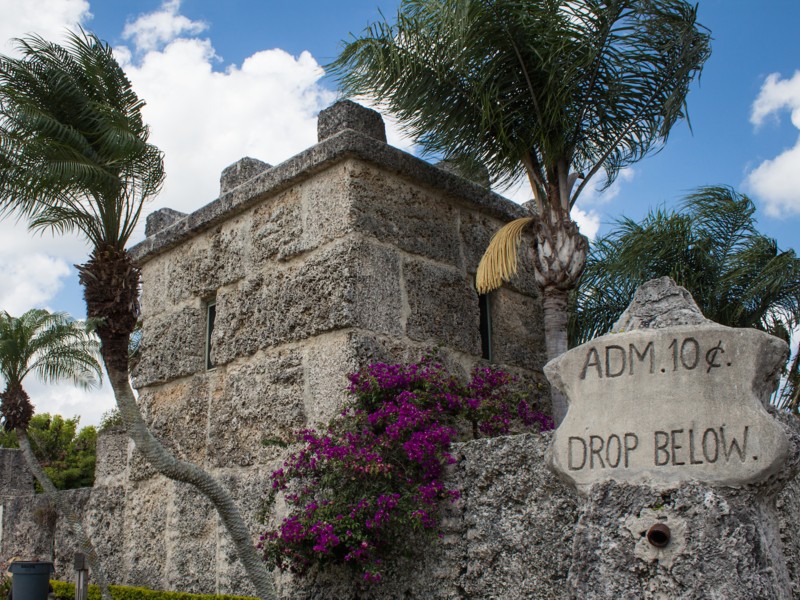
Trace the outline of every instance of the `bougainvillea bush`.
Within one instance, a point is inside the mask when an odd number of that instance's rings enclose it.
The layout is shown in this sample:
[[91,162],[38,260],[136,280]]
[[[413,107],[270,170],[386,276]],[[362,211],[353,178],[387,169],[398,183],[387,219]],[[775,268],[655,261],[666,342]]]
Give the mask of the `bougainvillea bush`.
[[391,555],[408,553],[420,536],[437,534],[439,505],[459,499],[459,490],[447,488],[442,480],[445,466],[455,461],[449,450],[452,443],[470,434],[474,437],[507,434],[510,430],[552,429],[552,419],[532,407],[529,394],[524,394],[512,375],[492,368],[475,368],[468,383],[461,382],[433,358],[412,365],[374,363],[362,371],[349,375],[349,400],[341,414],[330,423],[325,431],[305,430],[298,434],[303,447],[272,474],[271,502],[282,492],[290,512],[277,529],[266,531],[259,545],[268,564],[300,574],[313,565],[342,564],[352,567],[366,582],[380,582],[383,566]]

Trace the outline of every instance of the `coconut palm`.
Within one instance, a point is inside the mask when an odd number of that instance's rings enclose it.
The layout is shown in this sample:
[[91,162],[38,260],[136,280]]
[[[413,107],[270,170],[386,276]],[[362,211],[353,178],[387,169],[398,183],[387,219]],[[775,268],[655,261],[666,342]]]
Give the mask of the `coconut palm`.
[[129,382],[128,343],[138,321],[140,272],[126,248],[145,201],[159,191],[164,178],[162,153],[148,141],[148,129],[140,116],[143,105],[106,43],[84,32],[70,34],[64,47],[35,36],[17,41],[22,58],[0,57],[0,214],[14,213],[27,219],[31,230],[78,231],[93,245],[89,262],[78,267],[89,319],[96,323],[103,361],[127,430],[140,452],[164,476],[194,485],[213,502],[232,538],[249,576],[261,598],[273,597],[271,580],[252,543],[250,535],[230,494],[213,478],[194,465],[176,459],[148,430]]
[[80,519],[64,495],[60,494],[35,457],[27,432],[34,410],[23,384],[26,377],[32,376],[49,383],[68,381],[81,388],[88,389],[99,384],[103,372],[97,358],[98,343],[82,324],[73,320],[63,313],[52,314],[45,310],[31,309],[17,319],[4,311],[0,312],[0,379],[5,385],[0,397],[0,416],[5,431],[13,430],[28,467],[51,500],[66,517],[76,532],[81,549],[87,556],[95,577],[103,591],[103,597],[110,600],[104,571]]
[[[716,322],[733,327],[751,327],[772,333],[790,342],[792,329],[800,325],[800,260],[793,250],[780,250],[774,240],[758,232],[754,217],[755,207],[750,199],[728,186],[702,187],[687,197],[677,211],[653,210],[640,222],[625,218],[618,221],[615,229],[593,243],[586,267],[575,296],[575,304],[570,323],[571,344],[576,345],[607,332],[629,304],[637,287],[652,278],[669,276],[690,292],[706,317]],[[796,385],[791,385],[793,372],[796,384],[798,365],[796,359],[789,375],[790,385],[783,390],[781,404],[793,405],[797,397]]]
[[[547,355],[551,359],[567,349],[567,299],[582,272],[588,245],[570,216],[570,210],[591,179],[602,169],[608,186],[620,171],[664,143],[673,125],[685,116],[684,101],[690,85],[709,54],[709,37],[696,22],[696,7],[681,0],[403,0],[395,24],[379,22],[345,45],[340,57],[328,67],[338,77],[344,94],[366,96],[394,115],[424,150],[457,162],[483,162],[495,183],[508,183],[525,177],[530,184],[537,214],[509,224],[496,235],[477,273],[477,288],[482,294],[495,288],[517,272],[517,248],[526,228],[533,233],[535,274],[543,290]],[[562,396],[554,395],[554,414],[560,421],[566,406]]]

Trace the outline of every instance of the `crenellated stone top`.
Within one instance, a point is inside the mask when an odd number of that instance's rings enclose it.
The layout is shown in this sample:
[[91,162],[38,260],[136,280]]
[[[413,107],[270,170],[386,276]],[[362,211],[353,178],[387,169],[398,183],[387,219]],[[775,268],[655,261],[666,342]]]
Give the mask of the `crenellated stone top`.
[[319,143],[342,131],[349,129],[356,131],[385,143],[387,141],[384,122],[382,116],[376,111],[369,109],[350,100],[340,100],[319,113],[317,128]]
[[220,196],[221,196],[264,171],[272,167],[270,164],[250,157],[244,157],[224,169],[221,174],[220,181]]
[[319,143],[273,167],[251,158],[244,158],[224,170],[221,179],[221,196],[187,216],[167,208],[148,216],[147,239],[132,248],[131,253],[141,264],[199,234],[253,207],[265,199],[305,180],[343,160],[355,158],[379,167],[390,173],[453,196],[486,214],[507,221],[528,215],[524,208],[484,187],[387,144],[381,114],[345,99],[320,112],[318,124]]

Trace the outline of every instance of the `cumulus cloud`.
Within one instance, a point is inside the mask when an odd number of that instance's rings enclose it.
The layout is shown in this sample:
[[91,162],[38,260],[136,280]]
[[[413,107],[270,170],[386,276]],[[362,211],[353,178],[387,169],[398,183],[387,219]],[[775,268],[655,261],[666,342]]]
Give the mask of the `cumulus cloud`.
[[[745,187],[764,202],[767,213],[777,217],[794,214],[800,214],[800,136],[795,145],[771,159],[764,160],[746,176]],[[800,71],[796,71],[790,79],[782,79],[778,73],[768,75],[752,107],[750,121],[756,128],[760,128],[769,120],[778,121],[782,111],[789,111],[791,122],[795,128],[800,129]]]
[[194,21],[179,13],[181,0],[167,0],[161,6],[159,10],[141,15],[134,20],[127,23],[123,31],[123,39],[132,40],[137,51],[144,52],[155,50],[183,35],[195,35],[205,31],[208,27],[207,23],[200,21]]
[[85,23],[91,16],[89,2],[85,0],[0,0],[0,13],[3,17],[0,21],[0,52],[7,54],[15,54],[15,46],[11,38],[19,38],[35,33],[47,39],[61,39],[68,29],[75,29],[76,25]]
[[104,413],[114,408],[116,404],[112,390],[104,378],[101,389],[83,390],[68,384],[44,384],[34,379],[25,379],[25,387],[35,408],[36,413],[60,414],[66,418],[80,416],[80,426],[98,425]]
[[210,41],[193,38],[177,38],[161,50],[148,52],[137,62],[124,48],[115,50],[140,97],[147,100],[143,115],[151,128],[151,141],[164,152],[167,177],[163,191],[146,212],[165,206],[186,212],[194,211],[218,196],[220,174],[223,168],[246,155],[273,164],[279,163],[316,142],[316,114],[335,100],[335,94],[318,84],[324,72],[308,51],[296,57],[280,49],[263,50],[245,59],[241,65],[230,65],[222,71],[215,71],[216,54]]

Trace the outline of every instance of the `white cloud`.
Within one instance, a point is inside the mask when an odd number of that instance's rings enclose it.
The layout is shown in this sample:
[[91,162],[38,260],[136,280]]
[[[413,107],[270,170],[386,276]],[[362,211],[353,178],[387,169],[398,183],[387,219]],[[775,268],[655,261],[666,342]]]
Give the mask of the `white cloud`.
[[241,65],[231,65],[221,72],[213,69],[216,55],[210,41],[193,38],[178,38],[161,50],[148,52],[136,63],[125,49],[115,49],[139,96],[147,100],[143,115],[151,128],[151,141],[164,151],[167,176],[164,189],[146,212],[165,206],[185,212],[194,211],[218,196],[219,177],[223,168],[247,155],[275,165],[316,143],[316,114],[335,100],[335,94],[318,84],[324,72],[307,51],[295,57],[280,49],[262,50],[245,59]]
[[[800,137],[796,144],[772,159],[765,160],[748,174],[744,184],[747,189],[765,202],[766,212],[772,216],[778,217],[787,215],[800,214]],[[782,111],[789,110],[793,126],[800,129],[800,71],[796,71],[790,79],[781,79],[779,74],[773,73],[767,77],[753,105],[750,119],[753,126],[760,127],[770,118],[777,120]]]
[[25,380],[24,384],[37,413],[59,414],[67,418],[80,416],[80,426],[98,425],[103,414],[117,406],[110,386],[104,377],[101,389],[83,390],[69,384],[44,384],[32,377]]
[[124,39],[132,40],[137,51],[144,52],[155,50],[185,34],[196,35],[206,30],[208,26],[205,22],[193,21],[178,13],[182,0],[166,0],[157,11],[141,15],[133,21],[127,23],[122,34]]
[[15,44],[10,40],[34,33],[48,39],[62,39],[67,29],[74,30],[77,24],[82,24],[91,17],[89,2],[85,0],[0,0],[0,52],[6,54],[15,52]]
[[600,215],[593,210],[585,211],[576,205],[572,210],[571,213],[573,220],[578,224],[580,232],[590,240],[594,240],[596,237],[601,224]]

